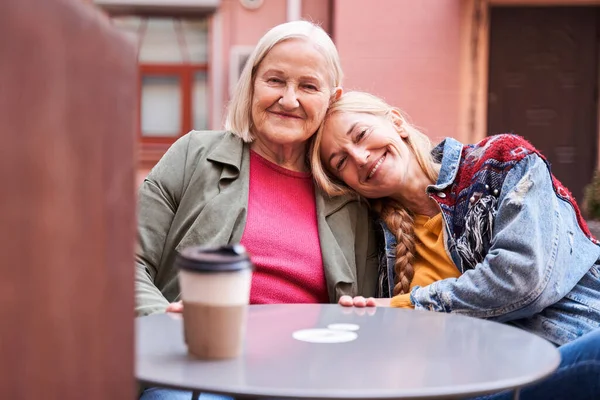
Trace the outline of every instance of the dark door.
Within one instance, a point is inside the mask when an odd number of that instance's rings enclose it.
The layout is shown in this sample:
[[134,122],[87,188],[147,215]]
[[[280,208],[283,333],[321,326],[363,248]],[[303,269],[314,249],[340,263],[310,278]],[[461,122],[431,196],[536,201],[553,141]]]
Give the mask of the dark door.
[[596,165],[597,143],[597,108],[596,103],[597,73],[597,9],[592,7],[499,7],[491,9],[488,134],[511,132],[525,137],[550,160],[554,175],[572,191],[577,200],[581,203],[584,186],[590,182]]

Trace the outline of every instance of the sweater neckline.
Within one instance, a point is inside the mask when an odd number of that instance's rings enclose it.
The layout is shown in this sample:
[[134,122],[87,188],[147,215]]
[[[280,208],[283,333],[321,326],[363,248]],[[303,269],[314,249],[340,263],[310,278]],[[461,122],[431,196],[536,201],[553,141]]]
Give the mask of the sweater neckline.
[[302,172],[290,170],[274,163],[260,155],[260,154],[253,150],[250,150],[251,156],[251,161],[254,160],[271,169],[280,174],[296,178],[307,179],[313,178],[310,172]]

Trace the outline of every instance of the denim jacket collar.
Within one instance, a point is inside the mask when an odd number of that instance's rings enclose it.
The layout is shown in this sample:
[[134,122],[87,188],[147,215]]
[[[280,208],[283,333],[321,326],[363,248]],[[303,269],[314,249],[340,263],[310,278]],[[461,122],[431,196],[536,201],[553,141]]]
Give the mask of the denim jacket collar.
[[452,138],[446,138],[432,150],[432,154],[435,160],[441,162],[441,167],[438,179],[435,185],[428,186],[427,191],[429,193],[443,190],[449,186],[455,179],[459,168],[462,152],[463,144]]

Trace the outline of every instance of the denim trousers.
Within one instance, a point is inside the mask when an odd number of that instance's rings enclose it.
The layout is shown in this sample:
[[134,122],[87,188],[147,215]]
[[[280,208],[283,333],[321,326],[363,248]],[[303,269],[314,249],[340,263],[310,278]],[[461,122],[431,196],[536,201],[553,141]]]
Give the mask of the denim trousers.
[[[595,400],[600,399],[600,329],[596,329],[558,348],[561,356],[561,362],[557,370],[547,378],[535,384],[522,388],[520,394],[520,400]],[[514,397],[512,390],[501,393],[480,397],[476,400],[510,400]]]
[[[192,396],[192,391],[187,391],[171,389],[155,387],[145,389],[141,396],[139,400],[191,400]],[[233,398],[228,396],[223,395],[219,395],[207,393],[201,393],[199,399],[202,400],[233,400]]]
[[[520,400],[600,400],[600,329],[596,329],[571,342],[559,347],[561,362],[557,370],[547,378],[535,384],[522,388],[520,394]],[[160,388],[149,388],[144,391],[140,400],[191,400],[192,392]],[[501,393],[479,397],[475,400],[512,400],[514,391],[506,391]],[[201,393],[200,400],[233,400],[232,397],[205,393]]]

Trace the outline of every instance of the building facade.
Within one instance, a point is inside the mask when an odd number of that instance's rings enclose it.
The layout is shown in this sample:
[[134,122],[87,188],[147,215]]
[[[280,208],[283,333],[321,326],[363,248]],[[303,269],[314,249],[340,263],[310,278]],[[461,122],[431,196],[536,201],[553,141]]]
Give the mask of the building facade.
[[413,122],[435,141],[449,135],[465,142],[473,142],[493,133],[514,132],[528,138],[547,155],[557,176],[580,197],[598,164],[598,49],[600,0],[170,0],[95,0],[121,28],[129,32],[139,45],[140,78],[139,143],[140,177],[144,176],[173,140],[191,129],[220,129],[231,90],[248,53],[267,29],[279,23],[300,18],[320,23],[333,38],[339,50],[345,73],[345,89],[371,91],[404,110]]

